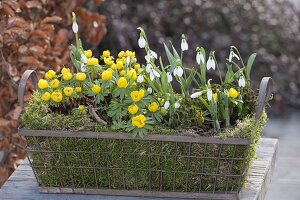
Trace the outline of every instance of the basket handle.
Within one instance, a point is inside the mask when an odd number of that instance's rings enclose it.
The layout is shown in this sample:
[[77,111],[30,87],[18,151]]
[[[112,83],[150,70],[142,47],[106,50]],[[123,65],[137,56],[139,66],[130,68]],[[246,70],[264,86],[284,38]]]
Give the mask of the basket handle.
[[18,100],[19,104],[23,109],[24,107],[24,96],[26,85],[27,82],[30,77],[32,81],[35,89],[39,88],[38,87],[38,78],[36,72],[33,70],[26,70],[23,74],[20,81],[18,88]]
[[258,103],[256,113],[256,124],[260,119],[261,117],[265,106],[268,101],[269,101],[273,91],[273,81],[271,77],[263,77],[261,81],[259,90]]

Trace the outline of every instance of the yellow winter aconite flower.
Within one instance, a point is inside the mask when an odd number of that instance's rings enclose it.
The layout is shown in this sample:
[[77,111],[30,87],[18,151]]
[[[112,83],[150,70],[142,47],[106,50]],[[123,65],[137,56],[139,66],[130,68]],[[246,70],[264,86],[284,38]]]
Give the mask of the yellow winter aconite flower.
[[119,72],[120,76],[124,76],[126,73],[126,71],[124,70],[122,70]]
[[79,105],[78,108],[79,111],[82,111],[86,108],[82,105]]
[[146,118],[144,115],[140,114],[141,115],[138,115],[132,118],[132,125],[139,128],[143,128],[145,126]]
[[131,97],[134,102],[138,102],[139,101],[144,97],[145,92],[146,91],[142,89],[138,91],[132,91],[130,94]]
[[135,80],[137,79],[137,74],[135,70],[134,69],[130,69],[132,70],[127,71],[127,75],[130,79]]
[[123,62],[121,61],[117,61],[116,66],[117,69],[120,70],[124,68]]
[[52,95],[48,92],[46,92],[42,95],[41,99],[45,101],[46,101],[50,100],[51,96]]
[[110,51],[108,50],[104,50],[106,51],[103,51],[102,55],[104,56],[102,57],[110,57]]
[[134,64],[134,68],[135,70],[139,70],[140,69],[140,65],[141,64],[138,63]]
[[114,70],[118,68],[117,67],[115,63],[113,63],[110,67],[110,69]]
[[126,88],[128,86],[128,82],[127,82],[126,78],[122,77],[120,79],[119,77],[117,84],[119,88]]
[[148,109],[149,111],[154,113],[155,112],[157,111],[159,106],[158,105],[156,102],[152,102],[152,103],[148,105]]
[[63,73],[63,75],[62,75],[64,80],[68,81],[68,80],[72,79],[72,74],[69,72],[65,72],[67,73]]
[[80,93],[82,92],[82,88],[80,87],[76,87],[75,90],[75,92]]
[[61,74],[70,73],[70,68],[65,68],[64,66],[61,70]]
[[239,93],[238,91],[233,88],[230,88],[228,92],[229,97],[233,98],[231,99],[236,99],[238,97]]
[[213,96],[215,102],[218,102],[218,97],[217,93],[214,93]]
[[71,87],[65,87],[63,91],[65,95],[66,96],[70,97],[73,93],[74,89]]
[[91,89],[94,94],[97,94],[101,92],[101,87],[95,84],[94,84]]
[[60,81],[57,79],[55,79],[50,82],[50,87],[54,89],[59,87]]
[[46,89],[48,86],[48,82],[46,80],[42,79],[41,78],[38,82],[38,87],[41,89]]
[[118,57],[121,58],[125,55],[125,52],[124,51],[120,51],[118,54]]
[[92,56],[92,51],[90,50],[86,50],[85,52],[84,50],[84,54],[87,58],[91,58]]
[[87,65],[92,66],[100,64],[99,63],[98,59],[93,57],[92,58],[88,58],[87,61]]
[[46,72],[45,77],[47,79],[52,79],[56,77],[56,72],[52,70],[50,70]]
[[136,114],[137,113],[139,109],[137,105],[135,104],[128,106],[128,112],[131,114]]
[[105,58],[107,57],[104,58],[104,63],[109,66],[113,64],[115,62],[109,57]]
[[107,81],[111,79],[113,74],[112,70],[106,70],[102,72],[101,76],[102,80],[103,80]]
[[86,78],[86,74],[81,72],[80,72],[76,74],[76,80],[80,81],[84,81]]
[[61,92],[59,91],[55,91],[57,92],[52,92],[51,97],[52,100],[58,103],[62,101],[63,96]]

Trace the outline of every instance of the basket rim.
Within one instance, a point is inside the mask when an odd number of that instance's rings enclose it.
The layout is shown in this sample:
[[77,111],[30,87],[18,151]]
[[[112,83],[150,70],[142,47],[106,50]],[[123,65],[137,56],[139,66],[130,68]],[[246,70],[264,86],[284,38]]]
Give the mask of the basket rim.
[[226,138],[224,139],[219,137],[207,136],[201,136],[197,135],[193,136],[179,135],[170,135],[154,134],[150,134],[142,138],[133,138],[130,134],[122,132],[105,132],[83,131],[59,130],[39,130],[25,129],[19,126],[18,133],[23,136],[59,137],[66,138],[66,137],[77,138],[81,138],[114,139],[136,140],[157,141],[182,142],[201,143],[206,144],[204,143],[213,144],[226,144],[247,145],[251,145],[251,140],[246,138]]

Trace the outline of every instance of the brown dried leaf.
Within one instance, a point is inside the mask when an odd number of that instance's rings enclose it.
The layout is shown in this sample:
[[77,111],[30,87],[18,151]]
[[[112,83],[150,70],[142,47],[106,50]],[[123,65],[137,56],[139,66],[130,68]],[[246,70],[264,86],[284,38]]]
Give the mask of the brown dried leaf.
[[35,8],[42,9],[42,6],[40,2],[38,1],[27,1],[26,3],[26,7],[29,8]]
[[24,56],[22,57],[18,60],[19,62],[33,66],[35,65],[36,66],[41,66],[44,64],[39,61],[33,56]]
[[41,22],[41,24],[50,23],[55,23],[63,21],[62,20],[62,18],[57,16],[51,16],[53,17],[48,17],[44,18]]

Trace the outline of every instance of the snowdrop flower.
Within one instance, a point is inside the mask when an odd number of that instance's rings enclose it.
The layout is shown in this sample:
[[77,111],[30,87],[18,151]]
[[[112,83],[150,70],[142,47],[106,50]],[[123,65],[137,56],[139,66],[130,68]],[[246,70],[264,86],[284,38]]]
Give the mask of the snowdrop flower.
[[152,69],[151,70],[149,74],[150,74],[150,80],[153,81],[155,77],[159,78],[160,76],[160,75],[156,70]]
[[229,58],[229,62],[233,61],[232,60],[232,58],[237,58],[235,59],[239,60],[239,57],[231,48]]
[[140,37],[138,41],[138,44],[140,48],[145,48],[145,46],[146,42],[145,39],[141,34]]
[[72,27],[72,29],[74,33],[78,33],[78,26],[76,22],[77,21],[74,21]]
[[157,55],[156,52],[155,52],[151,50],[150,51],[151,58],[152,57],[156,59],[157,59]]
[[83,54],[81,54],[81,60],[83,63],[87,63],[87,57]]
[[212,99],[212,90],[209,88],[207,88],[207,98],[210,102]]
[[173,73],[174,73],[175,77],[177,74],[177,76],[182,77],[183,73],[183,70],[181,66],[176,66]]
[[246,83],[244,77],[245,76],[240,76],[238,82],[239,87],[245,87]]
[[180,103],[178,102],[179,101],[175,102],[174,106],[176,109],[180,107]]
[[144,80],[144,76],[141,74],[140,74],[137,79],[138,84],[139,83],[142,83]]
[[201,96],[202,94],[202,92],[197,92],[193,93],[190,97],[193,98],[197,98]]
[[146,72],[149,73],[151,72],[152,66],[149,62],[146,66]]
[[207,69],[208,70],[212,68],[214,71],[215,69],[215,62],[212,56],[210,56],[208,60],[206,65]]
[[166,111],[169,107],[170,106],[170,102],[168,101],[167,100],[164,104],[164,109],[166,109]]
[[145,59],[147,62],[148,64],[150,61],[151,57],[148,53],[145,57]]
[[128,55],[126,58],[126,66],[128,66],[130,62],[130,57]]
[[184,51],[188,50],[188,44],[186,40],[184,35],[182,35],[181,48],[182,51]]
[[150,86],[147,90],[148,93],[151,94],[153,90],[152,89]]
[[172,82],[173,78],[171,73],[169,72],[167,72],[167,79],[168,83]]
[[198,65],[199,65],[202,63],[200,62],[205,63],[205,61],[204,57],[202,53],[198,51],[196,55],[196,61]]

